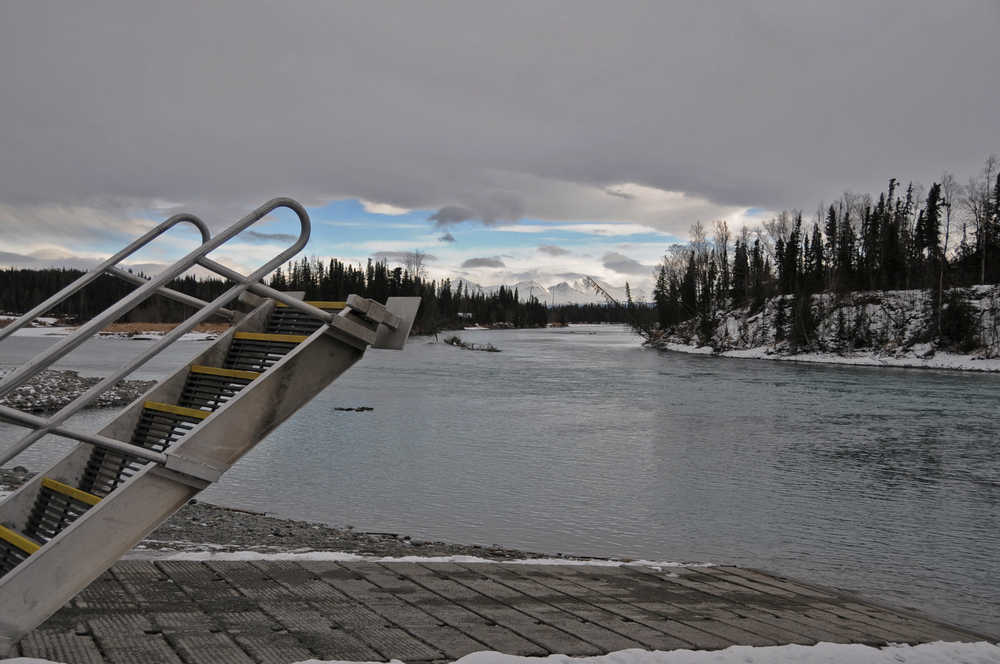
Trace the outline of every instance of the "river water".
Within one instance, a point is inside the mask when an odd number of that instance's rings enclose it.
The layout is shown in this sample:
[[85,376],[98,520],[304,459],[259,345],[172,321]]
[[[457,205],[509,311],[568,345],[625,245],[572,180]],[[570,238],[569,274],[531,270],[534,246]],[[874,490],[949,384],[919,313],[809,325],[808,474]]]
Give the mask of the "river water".
[[[465,340],[496,345],[502,353],[472,352],[414,337],[404,352],[374,351],[265,440],[203,495],[209,501],[336,525],[466,543],[498,544],[544,552],[738,564],[856,591],[872,599],[921,610],[948,621],[1000,634],[1000,440],[1000,376],[928,371],[823,366],[662,353],[641,348],[636,337],[612,326],[575,326],[568,329],[464,332]],[[94,341],[61,364],[88,374],[146,342]],[[49,341],[13,338],[0,345],[0,366],[11,365]],[[187,341],[142,376],[159,375],[205,345]],[[80,426],[96,427],[112,413],[90,410],[79,417]],[[37,467],[55,452],[31,450],[18,462]],[[371,405],[372,412],[339,412],[333,408]],[[15,432],[0,425],[0,439],[5,445]]]

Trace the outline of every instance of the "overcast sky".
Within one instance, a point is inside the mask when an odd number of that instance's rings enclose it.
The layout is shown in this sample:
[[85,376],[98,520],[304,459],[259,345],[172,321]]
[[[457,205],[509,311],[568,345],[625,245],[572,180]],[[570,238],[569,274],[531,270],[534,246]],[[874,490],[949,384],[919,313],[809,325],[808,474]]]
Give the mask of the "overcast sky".
[[[534,275],[547,285],[563,274],[592,273],[618,283],[639,277],[696,219],[755,223],[775,209],[799,207],[810,212],[846,189],[877,192],[890,177],[928,183],[947,168],[965,180],[1000,143],[1000,2],[993,0],[841,2],[375,2],[45,2],[35,0],[0,4],[0,264],[87,264],[178,208],[196,212],[217,228],[277,194],[298,197],[313,210],[317,229],[307,253],[359,261],[375,253],[421,249],[432,255],[431,271],[492,283]],[[258,238],[235,244],[222,258],[247,267],[273,248]],[[142,259],[156,263],[178,254],[187,236],[179,231]],[[277,220],[258,229],[267,233],[291,232]]]

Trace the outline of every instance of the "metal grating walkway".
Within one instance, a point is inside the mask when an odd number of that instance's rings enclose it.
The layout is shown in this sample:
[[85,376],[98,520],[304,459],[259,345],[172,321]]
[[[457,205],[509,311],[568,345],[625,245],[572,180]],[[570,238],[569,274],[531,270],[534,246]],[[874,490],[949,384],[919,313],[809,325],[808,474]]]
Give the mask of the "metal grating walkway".
[[280,664],[310,659],[448,661],[482,649],[537,657],[548,654],[593,655],[627,648],[658,649],[719,649],[734,645],[812,644],[820,641],[870,644],[996,640],[912,614],[879,607],[837,592],[741,568],[668,568],[553,565],[404,563],[121,561],[19,644],[21,655],[70,662],[158,662]]

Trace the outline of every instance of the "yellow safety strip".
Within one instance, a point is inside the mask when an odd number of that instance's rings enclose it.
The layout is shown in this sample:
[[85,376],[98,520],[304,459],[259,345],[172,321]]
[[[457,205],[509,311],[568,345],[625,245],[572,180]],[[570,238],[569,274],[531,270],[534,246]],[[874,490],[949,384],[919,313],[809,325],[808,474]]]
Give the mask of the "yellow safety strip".
[[144,402],[144,408],[157,411],[193,417],[199,419],[204,419],[211,415],[211,412],[164,403],[149,401]]
[[92,506],[101,501],[100,497],[55,480],[48,478],[43,478],[41,484],[45,487],[65,495],[78,501]]
[[[348,305],[343,301],[305,301],[305,303],[317,308],[325,310],[342,310]],[[285,308],[289,306],[289,305],[279,302],[278,301],[277,307]]]
[[199,365],[192,365],[190,369],[192,373],[204,374],[243,379],[254,380],[261,373],[252,371],[229,369]]
[[306,340],[309,336],[305,335],[275,334],[265,333],[257,333],[239,332],[235,334],[235,338],[245,340],[268,341],[288,343],[299,343]]
[[12,544],[28,554],[32,554],[42,546],[18,533],[3,526],[0,526],[0,538]]

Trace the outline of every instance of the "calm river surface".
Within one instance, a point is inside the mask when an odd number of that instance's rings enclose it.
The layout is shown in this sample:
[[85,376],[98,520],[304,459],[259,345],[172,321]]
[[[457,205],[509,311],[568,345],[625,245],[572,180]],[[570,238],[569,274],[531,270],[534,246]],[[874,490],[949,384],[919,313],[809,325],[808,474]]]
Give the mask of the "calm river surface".
[[[611,326],[578,326],[560,330],[463,332],[466,341],[495,343],[503,353],[470,352],[414,337],[404,352],[374,351],[261,444],[203,496],[210,501],[297,518],[464,543],[493,543],[545,552],[739,564],[857,591],[870,598],[919,609],[946,620],[1000,634],[1000,376],[909,370],[836,367],[693,356],[640,349],[637,338]],[[144,342],[96,341],[62,364],[89,374]],[[12,338],[0,346],[0,367],[21,361],[49,340]],[[163,375],[167,360],[181,361],[205,345],[189,341],[145,375]],[[96,428],[110,413],[90,410],[78,420]],[[39,468],[46,453],[32,451],[19,462]],[[333,407],[372,406],[372,413],[338,412]],[[15,430],[0,426],[0,442],[7,444]]]

